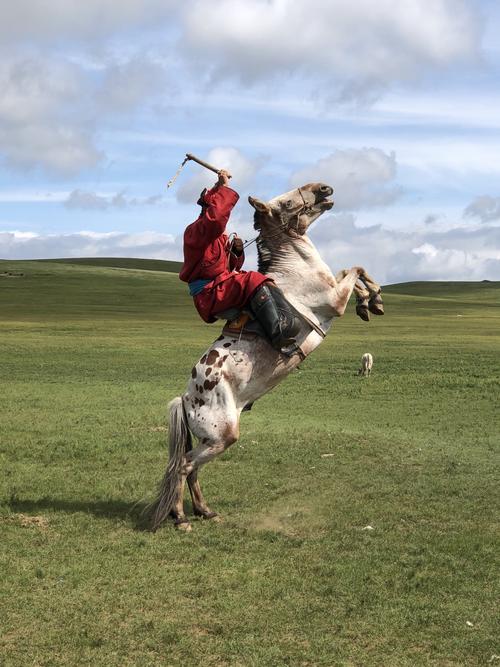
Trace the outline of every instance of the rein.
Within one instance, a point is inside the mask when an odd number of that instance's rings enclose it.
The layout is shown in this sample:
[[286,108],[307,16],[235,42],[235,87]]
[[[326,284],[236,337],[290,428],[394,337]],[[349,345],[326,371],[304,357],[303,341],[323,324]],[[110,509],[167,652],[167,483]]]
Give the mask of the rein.
[[310,325],[313,330],[317,333],[324,339],[327,335],[325,331],[317,324],[310,319],[301,312],[299,311],[300,314],[303,319]]

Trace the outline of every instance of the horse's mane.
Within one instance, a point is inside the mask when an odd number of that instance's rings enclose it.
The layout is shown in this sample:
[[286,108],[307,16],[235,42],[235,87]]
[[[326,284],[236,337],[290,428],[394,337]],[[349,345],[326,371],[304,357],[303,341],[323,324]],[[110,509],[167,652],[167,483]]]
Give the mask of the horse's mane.
[[[261,232],[256,240],[256,244],[258,256],[258,272],[265,274],[269,272],[272,258],[272,254],[271,249],[262,234]],[[261,219],[264,215],[255,210],[254,217],[254,230],[260,231],[262,227],[261,224]]]
[[270,269],[272,257],[272,253],[267,243],[265,238],[260,234],[256,240],[256,244],[258,256],[258,270],[260,273],[267,274]]

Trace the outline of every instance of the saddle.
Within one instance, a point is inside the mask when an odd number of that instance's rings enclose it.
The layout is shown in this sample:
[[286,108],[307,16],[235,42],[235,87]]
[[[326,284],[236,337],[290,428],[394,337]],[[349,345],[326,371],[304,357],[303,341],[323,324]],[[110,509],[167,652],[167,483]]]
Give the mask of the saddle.
[[222,330],[222,334],[240,338],[244,337],[248,339],[252,339],[258,336],[267,339],[266,333],[261,325],[248,310],[244,309],[240,310],[236,308],[232,308],[215,314],[216,319],[227,320]]
[[[214,314],[217,319],[226,320],[222,330],[222,334],[240,339],[253,340],[257,337],[262,337],[270,344],[270,340],[263,327],[250,311],[246,309],[231,308]],[[289,347],[282,348],[281,353],[287,356],[292,356],[297,353],[303,358],[305,358],[302,350],[298,344],[294,342]],[[303,326],[311,330],[310,324],[300,317]]]

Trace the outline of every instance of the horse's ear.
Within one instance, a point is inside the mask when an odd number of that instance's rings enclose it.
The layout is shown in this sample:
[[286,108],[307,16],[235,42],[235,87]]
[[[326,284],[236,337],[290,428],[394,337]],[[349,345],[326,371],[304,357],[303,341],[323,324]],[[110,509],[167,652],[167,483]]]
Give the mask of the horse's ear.
[[250,204],[257,212],[265,214],[269,214],[271,210],[270,206],[266,203],[249,195],[248,200]]

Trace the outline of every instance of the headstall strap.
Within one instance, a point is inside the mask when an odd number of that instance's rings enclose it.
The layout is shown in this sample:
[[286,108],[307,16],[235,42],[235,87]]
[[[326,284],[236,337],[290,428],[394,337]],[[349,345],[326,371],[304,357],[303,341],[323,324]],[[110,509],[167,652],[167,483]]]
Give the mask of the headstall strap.
[[302,210],[305,210],[307,207],[307,205],[302,193],[300,186],[299,188],[297,188],[297,189],[300,195],[304,205]]
[[[288,231],[291,227],[291,222],[290,218],[288,218],[283,210],[280,210],[279,215],[280,216],[281,228],[277,233],[268,237],[269,238],[273,238],[280,235],[282,231]],[[296,225],[294,231],[298,233],[299,216],[302,212],[311,210],[312,206],[306,202],[304,198],[300,187],[297,189],[303,202],[303,206],[293,215],[296,217]],[[251,240],[245,242],[243,247],[246,248],[257,240],[260,235]]]

